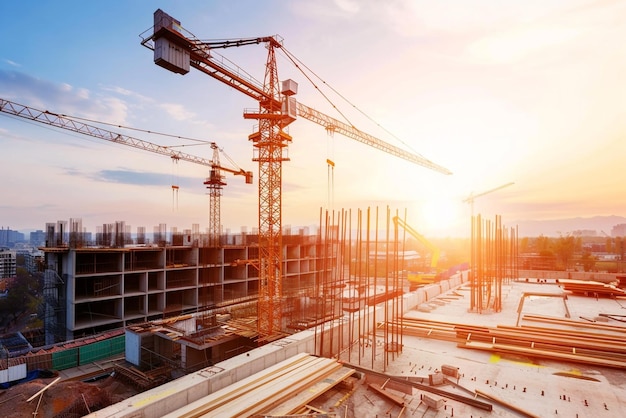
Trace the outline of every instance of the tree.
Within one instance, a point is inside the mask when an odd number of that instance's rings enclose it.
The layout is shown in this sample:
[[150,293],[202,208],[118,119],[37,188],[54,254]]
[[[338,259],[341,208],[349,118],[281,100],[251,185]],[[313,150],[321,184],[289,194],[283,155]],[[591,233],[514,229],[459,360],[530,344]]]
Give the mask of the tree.
[[535,240],[535,245],[538,253],[542,254],[543,253],[547,253],[545,252],[552,254],[550,250],[550,240],[549,238],[542,235],[539,235]]
[[586,251],[582,254],[581,258],[581,262],[583,266],[584,272],[593,271],[595,268],[596,259],[590,252]]
[[530,247],[529,243],[529,239],[528,237],[524,237],[520,239],[519,244],[519,249],[520,253],[526,253],[528,252]]
[[572,236],[568,235],[566,236],[560,236],[555,243],[555,252],[558,257],[562,263],[562,265],[566,270],[569,266],[569,263],[576,249],[576,239]]
[[619,260],[623,260],[624,248],[624,243],[622,237],[616,237],[615,240],[615,253],[619,255]]

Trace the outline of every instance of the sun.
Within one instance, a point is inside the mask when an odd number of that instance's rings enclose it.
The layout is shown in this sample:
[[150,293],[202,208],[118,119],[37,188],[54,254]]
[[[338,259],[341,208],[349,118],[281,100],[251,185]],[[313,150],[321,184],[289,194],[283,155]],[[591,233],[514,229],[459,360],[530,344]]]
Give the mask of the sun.
[[431,198],[424,202],[420,206],[420,215],[423,225],[423,229],[433,232],[437,232],[452,231],[460,225],[461,219],[460,207],[459,202],[450,198]]

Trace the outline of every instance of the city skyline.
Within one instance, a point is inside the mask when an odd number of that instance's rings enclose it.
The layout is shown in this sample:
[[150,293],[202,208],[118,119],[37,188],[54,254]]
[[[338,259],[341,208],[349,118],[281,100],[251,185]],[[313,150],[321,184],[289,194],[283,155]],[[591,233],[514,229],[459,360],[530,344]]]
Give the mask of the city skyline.
[[[223,228],[236,232],[257,227],[258,175],[248,138],[255,126],[242,118],[243,109],[257,106],[249,98],[194,70],[181,78],[153,64],[152,52],[141,46],[139,34],[152,27],[152,15],[158,6],[201,39],[281,35],[285,49],[298,58],[317,78],[313,86],[283,55],[278,57],[279,77],[299,82],[298,100],[395,145],[421,155],[453,172],[450,177],[409,163],[337,134],[330,138],[322,127],[300,119],[290,127],[289,161],[283,164],[283,226],[304,227],[319,224],[320,208],[358,210],[399,211],[420,232],[433,236],[468,235],[471,209],[464,199],[507,183],[515,184],[476,199],[472,209],[488,219],[500,214],[507,227],[523,221],[626,214],[625,174],[621,168],[626,122],[620,115],[626,100],[626,87],[621,81],[626,62],[619,40],[626,34],[625,4],[612,1],[557,1],[517,4],[484,1],[432,3],[403,1],[389,3],[330,0],[321,2],[164,2],[160,5],[114,1],[98,4],[64,1],[32,7],[15,2],[0,4],[0,23],[21,42],[5,37],[0,50],[0,98],[53,112],[114,124],[107,129],[163,145],[180,147],[184,152],[210,158],[211,150],[183,137],[215,141],[238,166],[256,174],[253,186],[236,176],[227,176],[221,206]],[[165,157],[17,120],[0,113],[0,144],[4,158],[2,169],[4,198],[0,206],[0,221],[12,229],[43,229],[46,223],[78,218],[93,232],[100,225],[123,221],[134,229],[141,225],[149,232],[160,223],[183,230],[197,223],[203,232],[208,222],[208,198],[203,182],[208,168],[182,162],[174,164]],[[249,46],[218,51],[262,81],[266,55],[263,46]],[[168,133],[175,137],[150,134],[145,131]],[[336,163],[332,172],[325,160]]]

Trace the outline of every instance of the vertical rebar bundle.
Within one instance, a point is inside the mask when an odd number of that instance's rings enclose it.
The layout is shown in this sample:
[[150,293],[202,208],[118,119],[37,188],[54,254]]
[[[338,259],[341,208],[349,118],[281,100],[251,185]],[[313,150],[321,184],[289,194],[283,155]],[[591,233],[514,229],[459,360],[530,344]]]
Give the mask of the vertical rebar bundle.
[[[358,210],[353,221],[353,211],[320,213],[320,240],[323,255],[321,259],[333,266],[325,265],[315,287],[316,291],[315,321],[319,326],[315,327],[317,335],[315,352],[321,355],[340,358],[345,355],[348,362],[352,362],[352,348],[358,346],[356,363],[371,362],[368,366],[374,369],[377,357],[383,360],[383,364],[378,366],[384,369],[402,349],[402,304],[403,284],[400,272],[403,261],[404,246],[397,227],[393,228],[391,211],[388,207],[383,218],[379,210]],[[382,348],[384,353],[376,353]]]
[[494,222],[482,220],[481,215],[472,216],[471,241],[471,259],[470,282],[471,290],[470,311],[478,313],[489,312],[500,312],[502,308],[502,288],[503,282],[517,277],[518,273],[517,254],[517,230],[512,228],[507,231],[502,225],[501,217],[497,214]]

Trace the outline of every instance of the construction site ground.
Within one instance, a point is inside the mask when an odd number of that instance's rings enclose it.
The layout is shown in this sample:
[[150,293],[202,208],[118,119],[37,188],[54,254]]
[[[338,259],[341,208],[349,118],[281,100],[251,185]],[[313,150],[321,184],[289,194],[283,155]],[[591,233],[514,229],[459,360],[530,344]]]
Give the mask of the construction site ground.
[[[307,404],[308,410],[337,417],[565,417],[592,418],[626,416],[626,380],[623,367],[612,367],[551,359],[526,353],[512,354],[493,350],[461,348],[459,342],[438,337],[434,331],[428,335],[418,335],[408,331],[402,335],[400,351],[385,351],[386,340],[381,327],[378,336],[362,340],[348,352],[343,352],[339,360],[348,367],[352,366],[357,372],[344,383],[338,385]],[[450,290],[409,311],[404,318],[429,322],[497,327],[502,326],[537,326],[532,317],[554,318],[586,324],[605,324],[623,328],[626,324],[620,321],[626,302],[625,298],[565,295],[563,287],[554,281],[529,279],[504,283],[501,295],[502,306],[499,311],[483,310],[479,313],[470,309],[471,290],[467,284]],[[97,374],[109,365],[102,363],[65,371],[49,378],[38,379],[3,390],[0,394],[0,417],[78,417],[97,409],[100,404],[119,402],[136,394],[138,390],[118,379],[109,377],[90,383],[79,381],[84,375]],[[58,378],[62,377],[39,396],[32,396]],[[542,325],[555,326],[555,330],[568,328],[563,325]],[[579,328],[571,326],[572,336]],[[368,373],[369,368],[378,373]],[[456,370],[456,377],[449,374]]]
[[[425,381],[424,387],[473,399],[491,405],[491,411],[426,390],[412,389],[393,389],[392,380],[377,378],[379,386],[387,382],[386,392],[403,400],[401,405],[373,391],[365,377],[361,379],[354,393],[343,402],[338,402],[339,398],[323,400],[313,406],[322,410],[336,412],[339,417],[521,417],[563,417],[590,418],[626,416],[626,376],[623,368],[593,366],[581,363],[546,359],[538,356],[507,354],[497,352],[459,348],[456,342],[408,335],[402,336],[402,353],[385,353],[383,335],[379,335],[376,341],[375,360],[372,365],[372,350],[367,344],[356,347],[349,353],[349,358],[344,354],[341,360],[370,369],[384,371],[385,375]],[[407,313],[406,317],[426,320],[485,326],[530,325],[529,321],[520,318],[538,316],[565,318],[566,309],[570,320],[619,326],[626,325],[622,321],[607,319],[599,314],[609,314],[615,318],[625,314],[626,299],[567,295],[566,298],[536,295],[562,294],[563,290],[555,281],[514,281],[502,286],[502,308],[500,312],[470,313],[470,290],[468,285],[447,292]],[[458,379],[446,376],[435,385],[429,385],[429,375],[441,376],[442,366],[458,368]],[[341,390],[337,390],[336,397],[341,397]]]
[[[116,358],[57,372],[53,372],[41,377],[0,390],[0,416],[8,418],[34,417],[49,418],[67,418],[80,417],[88,414],[93,411],[124,400],[138,393],[138,389],[124,381],[111,376],[101,377],[108,374],[113,364],[123,362],[123,359]],[[90,381],[90,377],[95,380]]]

